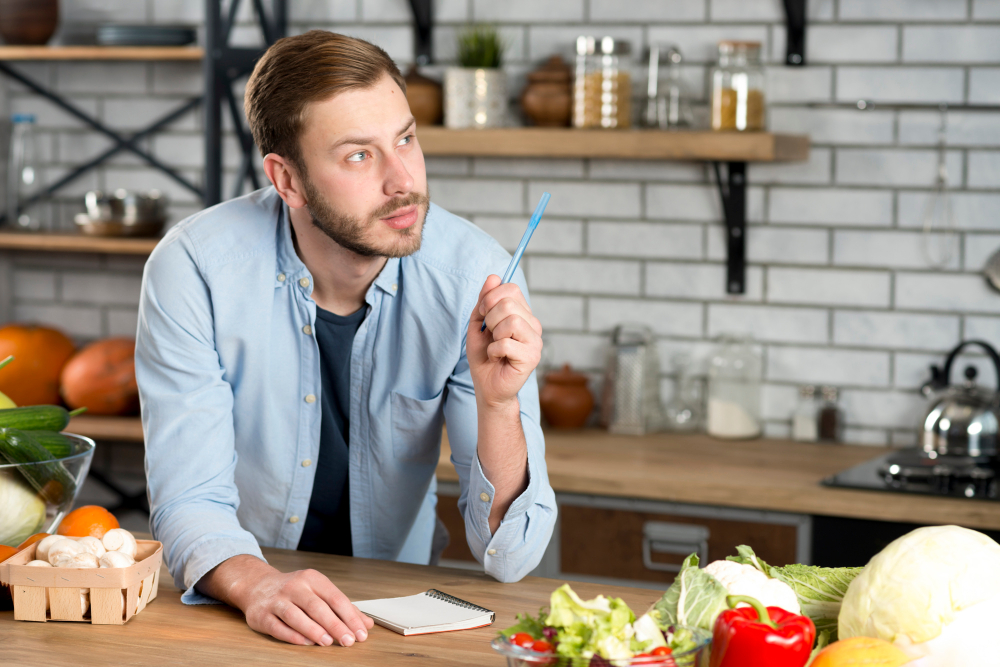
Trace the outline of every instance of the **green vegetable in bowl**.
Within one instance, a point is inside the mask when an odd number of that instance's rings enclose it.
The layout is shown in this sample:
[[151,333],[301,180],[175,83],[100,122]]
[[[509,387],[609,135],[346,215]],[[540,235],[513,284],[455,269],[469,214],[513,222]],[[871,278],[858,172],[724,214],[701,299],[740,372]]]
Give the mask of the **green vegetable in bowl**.
[[74,497],[76,487],[74,479],[60,462],[52,460],[52,454],[33,437],[27,433],[13,428],[0,428],[0,458],[5,459],[10,463],[21,464],[17,469],[45,500],[55,505],[62,505]]
[[12,470],[0,470],[0,544],[16,547],[33,534],[41,530],[46,520],[46,505],[36,492],[19,474]]
[[701,628],[711,632],[718,615],[729,609],[726,598],[730,593],[723,584],[709,573],[699,567],[699,557],[695,554],[690,554],[683,562],[680,570],[674,582],[649,612],[651,616],[661,629],[676,625],[682,625]]

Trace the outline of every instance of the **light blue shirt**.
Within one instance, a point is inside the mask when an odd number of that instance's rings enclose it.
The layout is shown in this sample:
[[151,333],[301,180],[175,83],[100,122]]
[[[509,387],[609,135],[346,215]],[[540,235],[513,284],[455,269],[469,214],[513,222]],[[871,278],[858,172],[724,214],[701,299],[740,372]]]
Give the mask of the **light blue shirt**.
[[[312,332],[316,318],[312,276],[294,250],[286,206],[271,187],[200,212],[173,227],[155,249],[144,269],[136,349],[136,372],[141,399],[152,532],[164,545],[164,559],[187,603],[213,602],[193,587],[212,568],[236,554],[262,556],[259,545],[295,550],[304,526],[315,478],[321,417],[319,348]],[[529,485],[510,506],[495,534],[487,524],[495,489],[482,471],[477,454],[477,409],[465,345],[468,322],[487,274],[503,272],[511,256],[490,237],[470,223],[432,204],[427,215],[421,250],[403,259],[390,259],[365,295],[367,314],[356,335],[351,352],[349,489],[354,556],[426,564],[430,561],[437,499],[435,473],[445,420],[461,491],[459,503],[471,552],[490,575],[503,582],[517,581],[537,565],[550,539],[556,516],[555,496],[548,482],[534,373],[519,392],[521,422],[527,443]],[[524,275],[518,270],[515,281],[527,297]]]

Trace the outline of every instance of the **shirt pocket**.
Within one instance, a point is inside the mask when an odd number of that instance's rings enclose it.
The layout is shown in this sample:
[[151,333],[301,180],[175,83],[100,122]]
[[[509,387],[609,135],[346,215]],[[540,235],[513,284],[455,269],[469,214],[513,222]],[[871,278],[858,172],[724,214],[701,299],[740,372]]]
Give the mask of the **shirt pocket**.
[[392,436],[394,456],[397,460],[423,464],[436,464],[440,455],[440,443],[444,420],[442,405],[444,397],[443,389],[437,396],[424,400],[412,398],[397,392],[391,393],[392,409]]

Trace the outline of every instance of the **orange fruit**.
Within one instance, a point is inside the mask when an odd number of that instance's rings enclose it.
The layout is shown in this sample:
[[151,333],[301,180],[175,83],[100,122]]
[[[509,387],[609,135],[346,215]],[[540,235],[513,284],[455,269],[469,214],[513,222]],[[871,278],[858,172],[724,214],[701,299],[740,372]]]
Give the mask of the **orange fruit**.
[[35,543],[40,541],[50,534],[42,532],[44,533],[37,533],[31,536],[19,545],[18,544],[17,550],[20,551],[25,549],[29,546]]
[[811,664],[811,667],[898,667],[910,662],[911,658],[896,646],[884,640],[870,637],[855,637],[834,642],[822,650]]
[[17,548],[4,545],[0,545],[0,563],[1,563],[15,554],[19,551]]
[[78,537],[93,536],[101,539],[107,531],[120,527],[117,519],[105,508],[91,505],[78,508],[67,514],[58,527],[57,534],[67,536]]

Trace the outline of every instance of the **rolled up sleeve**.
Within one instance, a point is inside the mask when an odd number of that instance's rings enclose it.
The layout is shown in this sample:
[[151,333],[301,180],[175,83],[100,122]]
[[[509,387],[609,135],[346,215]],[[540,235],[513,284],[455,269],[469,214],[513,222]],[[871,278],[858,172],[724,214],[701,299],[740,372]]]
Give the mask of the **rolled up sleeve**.
[[215,346],[210,285],[200,269],[195,245],[181,230],[175,230],[158,245],[144,269],[136,344],[136,369],[146,447],[146,471],[153,538],[163,542],[166,563],[187,605],[215,602],[193,588],[208,571],[227,559],[244,553],[264,559],[254,535],[242,528],[236,515],[240,500],[234,478],[237,459],[234,442],[232,388],[225,378]]

